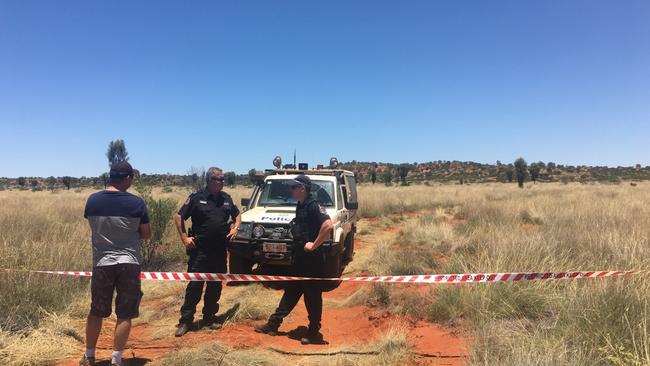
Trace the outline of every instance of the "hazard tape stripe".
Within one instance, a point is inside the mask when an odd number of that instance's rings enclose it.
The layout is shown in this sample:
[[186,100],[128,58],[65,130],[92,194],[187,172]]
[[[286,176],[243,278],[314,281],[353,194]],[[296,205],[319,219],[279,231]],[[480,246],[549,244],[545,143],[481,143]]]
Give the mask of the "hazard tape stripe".
[[[360,282],[409,283],[482,283],[535,281],[590,278],[615,277],[646,274],[650,272],[645,270],[630,270],[626,271],[575,271],[553,272],[523,272],[489,273],[441,274],[382,276],[362,276],[331,278],[317,278],[290,276],[214,273],[161,272],[141,272],[141,280],[175,281],[183,282],[194,281],[214,282],[218,281],[233,282],[265,282],[288,281],[337,281]],[[0,270],[7,272],[27,272],[80,277],[91,277],[93,272],[83,271],[39,271],[4,269]]]

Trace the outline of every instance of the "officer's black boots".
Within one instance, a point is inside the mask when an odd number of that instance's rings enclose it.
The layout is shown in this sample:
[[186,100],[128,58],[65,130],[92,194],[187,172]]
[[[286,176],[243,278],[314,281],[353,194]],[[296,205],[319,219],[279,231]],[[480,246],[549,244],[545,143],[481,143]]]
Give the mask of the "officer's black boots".
[[324,344],[326,343],[324,339],[323,340],[323,336],[318,330],[310,329],[309,329],[305,335],[305,336],[301,337],[301,344],[305,345],[312,344]]
[[206,327],[211,330],[218,330],[222,328],[223,326],[223,324],[215,320],[203,320],[200,327],[202,328]]
[[255,331],[259,333],[263,333],[272,336],[276,336],[278,331],[278,327],[277,326],[273,326],[268,323],[263,323],[265,324],[256,325],[255,327]]
[[186,334],[190,329],[190,325],[186,323],[180,323],[178,326],[176,331],[175,334],[176,337],[180,337]]

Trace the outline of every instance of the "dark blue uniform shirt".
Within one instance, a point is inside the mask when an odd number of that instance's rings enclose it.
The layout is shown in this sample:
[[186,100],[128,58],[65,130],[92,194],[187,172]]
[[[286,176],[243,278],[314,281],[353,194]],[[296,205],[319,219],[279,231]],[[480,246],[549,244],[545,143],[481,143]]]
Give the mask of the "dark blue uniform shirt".
[[183,220],[192,219],[192,228],[193,234],[198,241],[196,245],[200,248],[202,244],[211,243],[225,243],[226,236],[230,229],[230,220],[234,220],[238,216],[240,212],[238,208],[234,203],[230,195],[222,191],[215,195],[207,191],[193,193],[178,211]]

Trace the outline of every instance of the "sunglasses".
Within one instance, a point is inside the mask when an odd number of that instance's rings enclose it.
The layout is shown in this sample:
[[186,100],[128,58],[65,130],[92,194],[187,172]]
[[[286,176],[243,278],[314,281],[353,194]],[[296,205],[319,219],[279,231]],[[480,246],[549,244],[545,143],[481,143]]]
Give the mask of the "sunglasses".
[[301,188],[304,186],[300,185],[295,185],[291,187],[291,190],[295,190],[299,188]]
[[211,181],[222,182],[226,181],[224,176],[214,176],[210,178]]

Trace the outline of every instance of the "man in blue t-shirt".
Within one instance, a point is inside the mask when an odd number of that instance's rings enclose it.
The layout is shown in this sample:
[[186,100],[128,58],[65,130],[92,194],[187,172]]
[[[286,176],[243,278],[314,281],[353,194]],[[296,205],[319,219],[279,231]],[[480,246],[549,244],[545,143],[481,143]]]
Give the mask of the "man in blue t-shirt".
[[124,161],[113,164],[110,171],[110,184],[107,189],[93,194],[88,199],[83,216],[88,219],[92,234],[93,269],[91,283],[91,307],[86,326],[86,352],[80,362],[80,366],[92,366],[95,362],[95,350],[103,319],[111,316],[113,295],[116,291],[115,308],[117,322],[115,330],[111,365],[122,366],[122,354],[127,342],[131,327],[131,320],[139,315],[139,306],[142,295],[140,284],[141,256],[141,240],[149,239],[151,235],[148,212],[145,203],[141,198],[127,192],[133,181],[134,170],[128,162]]

